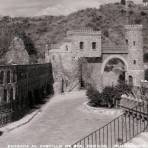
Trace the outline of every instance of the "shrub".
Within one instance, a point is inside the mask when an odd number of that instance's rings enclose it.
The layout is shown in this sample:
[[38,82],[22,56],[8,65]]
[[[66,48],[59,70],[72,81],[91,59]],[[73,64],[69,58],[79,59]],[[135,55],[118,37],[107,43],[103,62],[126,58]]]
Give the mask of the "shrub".
[[141,11],[141,16],[146,16],[148,14],[143,11]]
[[116,87],[117,90],[121,98],[121,95],[125,94],[129,95],[128,94],[132,92],[132,88],[128,85],[125,83],[119,83]]
[[114,104],[115,93],[114,88],[110,87],[108,87],[104,88],[102,93],[99,92],[99,91],[92,87],[90,87],[87,91],[86,95],[88,96],[89,101],[89,105],[90,105],[94,107],[110,107],[108,108],[114,107],[114,106],[115,102]]
[[103,90],[102,94],[104,102],[105,102],[106,106],[110,108],[113,107],[114,107],[116,98],[117,98],[118,94],[118,93],[114,87],[105,87]]
[[97,90],[95,88],[91,87],[90,86],[87,90],[86,96],[87,94],[89,101],[89,105],[90,105],[94,107],[106,107],[111,108],[116,106],[116,102],[119,101],[120,101],[122,95],[125,94],[129,94],[131,91],[131,89],[127,84],[123,83],[124,84],[120,84],[114,87],[110,87],[110,86],[104,88],[102,92],[101,93]]
[[94,106],[94,107],[101,106],[102,100],[101,93],[100,95],[99,91],[92,87],[89,87],[87,90],[86,94],[88,97],[89,101],[89,105]]

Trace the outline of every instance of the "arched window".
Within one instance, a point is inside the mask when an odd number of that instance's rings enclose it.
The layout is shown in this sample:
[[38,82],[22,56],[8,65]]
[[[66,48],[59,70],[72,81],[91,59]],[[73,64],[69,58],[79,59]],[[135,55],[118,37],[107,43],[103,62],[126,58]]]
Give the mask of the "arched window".
[[10,83],[10,78],[11,74],[10,76],[10,71],[8,71],[7,74],[7,83]]
[[4,78],[4,71],[1,71],[0,74],[0,84],[3,84],[4,80],[3,82]]
[[84,49],[84,42],[80,42],[80,49]]
[[132,86],[133,86],[133,78],[130,74],[129,79],[129,85]]

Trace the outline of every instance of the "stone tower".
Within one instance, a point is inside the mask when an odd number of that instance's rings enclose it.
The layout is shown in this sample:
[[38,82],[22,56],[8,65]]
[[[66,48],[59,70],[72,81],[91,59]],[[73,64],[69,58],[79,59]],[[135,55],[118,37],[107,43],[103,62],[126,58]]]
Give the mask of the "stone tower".
[[125,27],[126,33],[125,37],[126,39],[126,43],[128,50],[128,55],[127,59],[128,64],[127,79],[129,83],[130,84],[136,86],[140,86],[141,82],[141,80],[144,80],[144,70],[143,53],[143,43],[142,30],[143,26],[141,25],[126,25]]

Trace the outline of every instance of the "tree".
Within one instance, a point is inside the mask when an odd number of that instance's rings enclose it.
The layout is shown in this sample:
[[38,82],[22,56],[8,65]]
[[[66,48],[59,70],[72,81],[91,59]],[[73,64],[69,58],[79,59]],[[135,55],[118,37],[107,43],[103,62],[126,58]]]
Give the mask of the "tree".
[[126,0],[121,0],[121,4],[124,5],[126,5]]

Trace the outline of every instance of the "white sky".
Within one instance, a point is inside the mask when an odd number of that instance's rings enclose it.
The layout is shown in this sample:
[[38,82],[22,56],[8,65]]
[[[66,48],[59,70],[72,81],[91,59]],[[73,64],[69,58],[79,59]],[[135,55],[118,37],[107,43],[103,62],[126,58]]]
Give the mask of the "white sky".
[[[0,15],[20,16],[27,16],[46,15],[58,15],[63,14],[65,15],[70,13],[74,11],[86,8],[91,7],[99,8],[100,4],[114,2],[120,2],[120,0],[0,0]],[[143,1],[141,0],[133,0],[134,2],[138,2],[139,3]]]

